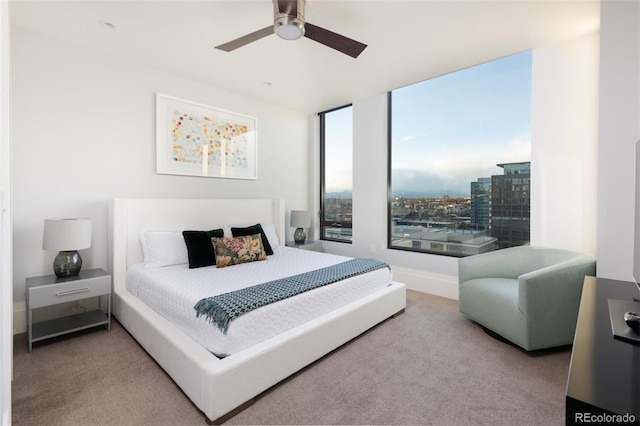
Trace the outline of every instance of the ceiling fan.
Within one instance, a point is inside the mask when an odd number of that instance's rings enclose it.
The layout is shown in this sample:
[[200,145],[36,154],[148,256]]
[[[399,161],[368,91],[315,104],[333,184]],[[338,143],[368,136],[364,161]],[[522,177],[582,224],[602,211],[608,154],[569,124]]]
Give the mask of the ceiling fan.
[[315,25],[305,22],[304,13],[305,0],[273,0],[274,6],[274,24],[226,43],[215,47],[218,49],[229,52],[274,33],[286,40],[296,40],[303,36],[355,58],[365,49],[367,45]]

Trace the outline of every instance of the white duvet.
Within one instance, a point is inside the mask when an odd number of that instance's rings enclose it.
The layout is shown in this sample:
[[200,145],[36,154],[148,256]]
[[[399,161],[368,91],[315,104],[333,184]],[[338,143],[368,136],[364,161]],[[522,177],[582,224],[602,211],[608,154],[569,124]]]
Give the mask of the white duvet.
[[204,317],[197,318],[193,307],[201,299],[246,287],[328,266],[348,260],[348,257],[278,246],[268,260],[218,268],[214,266],[191,269],[186,264],[146,269],[143,264],[134,265],[127,271],[127,289],[215,355],[221,357],[230,355],[370,294],[388,285],[391,281],[391,270],[384,268],[321,287],[257,309],[232,320],[226,335]]

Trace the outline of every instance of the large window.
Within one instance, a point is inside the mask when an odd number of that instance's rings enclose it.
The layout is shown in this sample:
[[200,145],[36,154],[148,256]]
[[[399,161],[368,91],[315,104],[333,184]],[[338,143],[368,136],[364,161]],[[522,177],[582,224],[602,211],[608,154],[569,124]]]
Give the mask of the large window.
[[351,242],[352,236],[352,177],[353,173],[352,150],[353,145],[352,138],[352,106],[346,106],[340,108],[320,113],[321,173],[321,212],[320,229],[321,239],[344,242]]
[[508,247],[528,244],[530,224],[530,114],[531,92],[531,52],[528,51],[392,91],[389,95],[389,177],[389,248],[455,256],[465,256]]

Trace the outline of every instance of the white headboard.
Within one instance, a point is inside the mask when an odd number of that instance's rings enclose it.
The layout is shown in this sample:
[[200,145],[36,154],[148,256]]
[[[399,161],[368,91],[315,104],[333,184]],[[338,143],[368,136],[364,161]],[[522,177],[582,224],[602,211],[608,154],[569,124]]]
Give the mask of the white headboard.
[[187,229],[204,230],[220,228],[227,224],[274,223],[280,244],[285,244],[285,213],[284,200],[276,199],[155,199],[149,198],[135,199],[112,199],[109,204],[108,267],[114,281],[114,291],[125,288],[125,273],[131,265],[144,261],[140,241],[141,231],[148,230],[182,231]]

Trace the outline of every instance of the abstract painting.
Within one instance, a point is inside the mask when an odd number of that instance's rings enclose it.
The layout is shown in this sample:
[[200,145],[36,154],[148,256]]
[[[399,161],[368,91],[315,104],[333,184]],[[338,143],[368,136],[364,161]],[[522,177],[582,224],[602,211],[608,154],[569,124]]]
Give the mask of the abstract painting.
[[157,155],[157,173],[197,176],[244,179],[257,179],[257,149],[256,118],[157,93],[156,97]]

